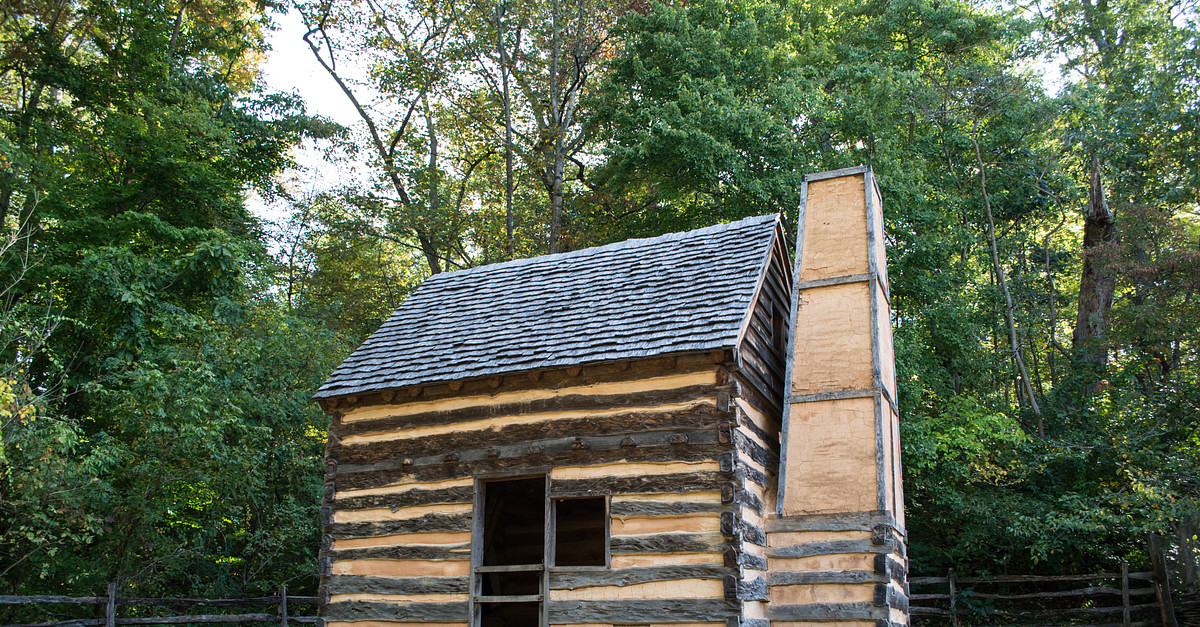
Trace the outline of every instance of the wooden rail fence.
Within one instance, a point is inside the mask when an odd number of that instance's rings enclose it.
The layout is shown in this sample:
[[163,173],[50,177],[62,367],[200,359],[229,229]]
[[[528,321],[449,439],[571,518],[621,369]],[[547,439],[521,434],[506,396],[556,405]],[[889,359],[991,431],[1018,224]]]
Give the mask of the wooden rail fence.
[[[318,617],[307,615],[289,615],[289,606],[315,606],[320,599],[310,596],[289,596],[286,587],[281,585],[274,596],[234,599],[151,598],[118,597],[116,583],[109,583],[105,597],[34,596],[0,595],[0,606],[33,605],[104,605],[104,618],[74,618],[38,623],[13,623],[2,627],[114,627],[118,625],[171,625],[217,623],[276,623],[281,627],[287,627],[289,623],[314,624],[318,622]],[[207,607],[234,608],[264,606],[275,606],[275,612],[262,612],[231,614],[198,614],[163,616],[138,616],[118,617],[117,606],[141,606],[174,608]]]
[[920,627],[974,625],[1070,625],[1074,627],[1146,627],[1163,624],[1159,591],[1154,572],[1130,572],[1124,563],[1120,572],[1049,576],[1022,575],[987,577],[921,577],[910,578],[910,609],[914,625]]

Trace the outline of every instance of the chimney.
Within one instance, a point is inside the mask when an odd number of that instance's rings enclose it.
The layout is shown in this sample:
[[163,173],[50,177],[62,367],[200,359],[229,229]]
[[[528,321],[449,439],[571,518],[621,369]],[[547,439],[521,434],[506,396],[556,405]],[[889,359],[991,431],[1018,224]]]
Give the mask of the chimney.
[[768,618],[775,624],[816,621],[882,627],[908,624],[906,537],[904,526],[894,360],[881,202],[871,169],[863,166],[804,176],[799,217],[792,303],[793,320],[782,435],[777,512],[768,524],[768,567],[772,575]]

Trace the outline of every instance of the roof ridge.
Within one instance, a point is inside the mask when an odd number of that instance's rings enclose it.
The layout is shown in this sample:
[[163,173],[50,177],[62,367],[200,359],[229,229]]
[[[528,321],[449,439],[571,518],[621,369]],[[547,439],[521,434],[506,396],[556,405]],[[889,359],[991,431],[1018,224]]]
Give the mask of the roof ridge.
[[746,226],[752,226],[782,218],[780,213],[774,213],[757,216],[753,216],[734,221],[691,230],[668,233],[653,237],[628,239],[608,244],[593,246],[576,250],[515,259],[440,273],[430,276],[425,282],[451,277],[459,277],[479,272],[515,268],[542,262],[556,261],[566,258],[601,252],[621,250],[681,239],[687,236],[696,236],[709,235]]

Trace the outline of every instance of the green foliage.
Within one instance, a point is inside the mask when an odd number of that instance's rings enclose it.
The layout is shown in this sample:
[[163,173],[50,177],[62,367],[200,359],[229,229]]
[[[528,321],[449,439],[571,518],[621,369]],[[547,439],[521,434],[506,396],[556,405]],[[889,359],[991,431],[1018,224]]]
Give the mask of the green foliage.
[[111,580],[150,596],[234,596],[269,590],[280,582],[313,591],[326,419],[308,397],[349,348],[348,343],[309,318],[297,317],[276,296],[265,234],[244,205],[247,188],[269,189],[301,133],[320,131],[292,99],[254,91],[253,63],[266,17],[239,0],[177,5],[125,0],[120,2],[28,3],[7,8],[0,26],[15,47],[0,71],[0,208],[7,245],[0,256],[4,302],[0,312],[2,451],[0,465],[0,580],[8,591],[93,594]]
[[[371,84],[381,101],[364,109],[365,134],[308,118],[293,98],[258,91],[254,68],[268,17],[255,2],[29,1],[0,8],[0,224],[5,240],[0,256],[0,583],[13,592],[95,592],[112,579],[148,595],[239,595],[276,585],[313,588],[325,420],[308,396],[347,351],[375,328],[428,273],[777,211],[794,220],[803,173],[871,163],[883,189],[914,574],[1086,571],[1142,558],[1141,537],[1200,510],[1200,266],[1196,137],[1200,122],[1200,40],[1193,6],[1131,0],[1053,2],[1036,16],[970,0],[728,1],[622,4],[585,0],[544,3],[297,3],[307,20],[326,29],[313,51],[326,62],[358,54],[368,72],[342,85]],[[379,180],[301,199],[289,198],[274,183],[301,136],[333,138],[350,151],[365,136]],[[1067,342],[1075,318],[1083,258],[1117,277],[1112,311],[1101,310],[1108,363],[1085,363]],[[1115,241],[1080,250],[1093,164],[1118,226]],[[246,209],[246,191],[292,201],[295,214],[275,240]],[[1027,70],[1046,56],[1064,60],[1061,89],[1052,94]],[[505,124],[513,131],[512,207],[506,205]],[[511,115],[503,116],[501,78],[511,79]]]
[[[1060,3],[1046,22],[980,3],[915,1],[814,3],[710,2],[656,4],[624,21],[625,55],[615,61],[607,112],[606,194],[646,199],[635,217],[620,217],[619,234],[651,234],[769,210],[793,214],[799,173],[870,162],[884,191],[913,562],[917,573],[1089,570],[1142,559],[1142,534],[1200,509],[1194,441],[1200,436],[1187,406],[1197,393],[1195,347],[1196,235],[1194,151],[1183,148],[1194,132],[1197,108],[1195,15],[1160,3]],[[1062,344],[1074,320],[1079,287],[1081,210],[1087,198],[1089,150],[1104,155],[1104,182],[1123,236],[1117,244],[1087,253],[1121,277],[1108,337],[1114,356],[1099,391],[1086,382],[1097,375]],[[1048,95],[1024,69],[1043,54],[1065,55],[1066,87],[1059,96]],[[1020,350],[1039,411],[1033,412],[1012,357]],[[991,259],[990,233],[996,232],[996,262]],[[1003,272],[1012,311],[997,278]]]
[[702,2],[681,5],[654,4],[645,15],[630,14],[621,28],[626,45],[613,74],[608,106],[604,117],[611,132],[605,148],[610,157],[604,168],[607,186],[647,191],[657,199],[658,207],[639,216],[632,230],[673,230],[775,211],[789,213],[799,204],[800,176],[808,164],[802,151],[802,131],[796,125],[820,100],[816,81],[789,48],[789,35],[798,25],[783,5],[767,2],[748,3]]

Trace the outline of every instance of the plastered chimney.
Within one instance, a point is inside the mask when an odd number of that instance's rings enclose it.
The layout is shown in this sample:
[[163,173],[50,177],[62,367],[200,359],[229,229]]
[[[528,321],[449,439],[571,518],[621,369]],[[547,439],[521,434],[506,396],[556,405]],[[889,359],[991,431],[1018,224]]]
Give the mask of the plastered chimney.
[[771,576],[769,617],[774,625],[816,622],[878,627],[908,624],[906,537],[904,526],[894,360],[881,202],[871,169],[866,166],[808,175],[804,179],[798,229],[792,302],[793,330],[789,343],[788,386],[783,420],[777,510],[768,527],[768,557]]

